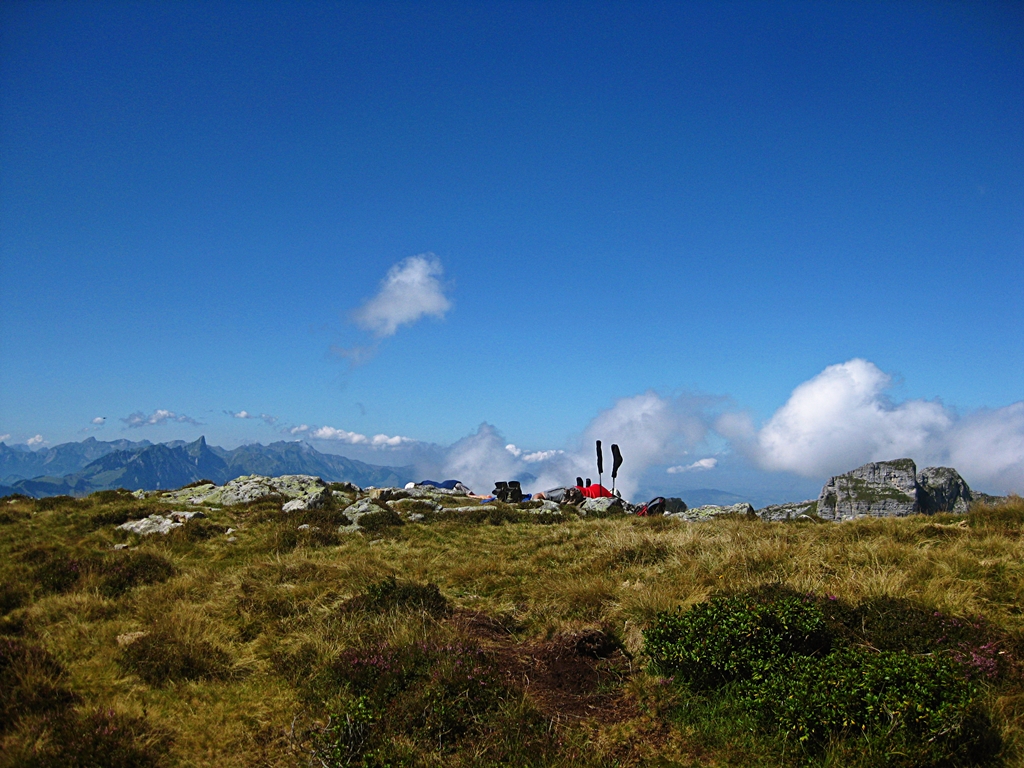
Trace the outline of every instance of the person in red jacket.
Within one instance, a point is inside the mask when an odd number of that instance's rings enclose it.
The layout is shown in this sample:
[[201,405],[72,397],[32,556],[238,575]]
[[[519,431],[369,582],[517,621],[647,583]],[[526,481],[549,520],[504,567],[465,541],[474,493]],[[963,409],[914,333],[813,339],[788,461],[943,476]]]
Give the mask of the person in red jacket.
[[596,498],[613,497],[613,494],[606,488],[602,485],[598,484],[592,484],[585,486],[575,486],[578,488],[585,498]]

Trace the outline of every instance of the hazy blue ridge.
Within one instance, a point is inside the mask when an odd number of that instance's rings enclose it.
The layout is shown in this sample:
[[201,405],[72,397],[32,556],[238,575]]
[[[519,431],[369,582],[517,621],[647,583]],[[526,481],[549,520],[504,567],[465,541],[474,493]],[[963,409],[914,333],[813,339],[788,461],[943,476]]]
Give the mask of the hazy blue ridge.
[[59,477],[79,471],[91,462],[115,451],[139,450],[152,445],[150,441],[135,442],[125,439],[108,442],[99,441],[92,437],[80,442],[66,443],[37,451],[33,451],[10,447],[0,441],[0,478],[8,485],[17,480],[35,478],[45,475]]
[[[0,460],[4,469],[3,495],[18,493],[38,497],[66,494],[80,496],[99,490],[117,488],[162,490],[178,488],[198,480],[208,480],[222,484],[243,475],[256,474],[275,476],[287,474],[311,474],[330,482],[352,482],[361,486],[397,486],[415,479],[413,466],[397,467],[372,465],[342,456],[321,453],[307,444],[281,441],[267,446],[251,444],[230,450],[208,445],[204,436],[191,443],[176,441],[164,444],[136,443],[125,441],[102,443],[91,438],[81,443],[70,443],[35,453],[44,454],[41,460],[17,462],[22,454],[0,443]],[[29,478],[18,474],[34,466],[44,470]],[[70,471],[60,474],[49,470],[51,466],[71,467]],[[57,456],[46,463],[47,456]]]

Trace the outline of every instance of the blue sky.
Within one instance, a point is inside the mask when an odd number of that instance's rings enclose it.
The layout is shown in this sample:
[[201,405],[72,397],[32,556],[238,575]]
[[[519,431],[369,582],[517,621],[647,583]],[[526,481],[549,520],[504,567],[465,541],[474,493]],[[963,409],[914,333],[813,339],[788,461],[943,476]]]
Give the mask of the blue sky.
[[896,455],[957,466],[973,486],[995,492],[1024,491],[1024,11],[1020,3],[159,3],[14,3],[0,6],[0,438],[37,447],[84,438],[207,439],[219,445],[294,439],[376,463],[418,462],[425,473],[462,473],[479,484],[517,473],[547,483],[588,465],[594,437],[624,446],[623,487],[635,494],[713,487],[785,497],[813,494],[829,474]]

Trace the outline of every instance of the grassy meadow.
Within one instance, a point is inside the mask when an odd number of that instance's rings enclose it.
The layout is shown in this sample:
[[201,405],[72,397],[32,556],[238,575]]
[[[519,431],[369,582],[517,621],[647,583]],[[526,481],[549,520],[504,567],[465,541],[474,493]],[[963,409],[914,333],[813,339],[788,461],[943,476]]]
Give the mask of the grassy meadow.
[[116,524],[171,509],[160,501],[109,490],[84,499],[0,499],[0,766],[743,766],[1024,765],[1024,539],[1024,500],[975,506],[969,515],[859,520],[840,524],[724,519],[696,524],[662,518],[558,516],[498,505],[475,512],[432,512],[415,524],[382,512],[369,531],[338,533],[345,499],[324,510],[282,513],[282,498],[207,510],[170,534],[141,538],[116,529]]

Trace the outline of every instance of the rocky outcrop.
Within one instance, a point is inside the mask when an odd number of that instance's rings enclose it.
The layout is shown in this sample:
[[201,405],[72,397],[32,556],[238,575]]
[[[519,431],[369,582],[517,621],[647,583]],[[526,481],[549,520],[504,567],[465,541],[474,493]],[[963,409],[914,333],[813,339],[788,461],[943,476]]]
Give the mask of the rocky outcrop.
[[970,488],[955,469],[944,467],[927,467],[917,475],[918,493],[918,503],[922,512],[929,514],[940,512],[952,512],[958,514],[966,514],[973,498]]
[[747,502],[726,506],[706,505],[674,512],[666,512],[664,517],[691,522],[702,522],[726,516],[756,516],[754,508]]
[[892,461],[869,463],[844,474],[830,478],[821,491],[817,504],[817,513],[823,520],[842,520],[865,516],[886,517],[898,517],[910,515],[920,511],[917,496],[916,467],[912,459],[899,459]]
[[[278,495],[289,499],[290,511],[323,507],[330,492],[327,485],[321,478],[308,475],[286,475],[274,478],[257,475],[250,475],[235,479],[222,486],[207,484],[165,493],[162,498],[171,502],[187,501],[192,504],[213,504],[227,506],[248,503],[272,495]],[[300,503],[291,504],[292,500]]]
[[890,461],[870,463],[842,475],[832,477],[823,488],[817,503],[817,514],[825,520],[845,520],[864,516],[887,517],[900,517],[918,513],[952,512],[967,513],[972,496],[970,489],[955,469],[929,466],[917,474],[915,462],[907,458]]

